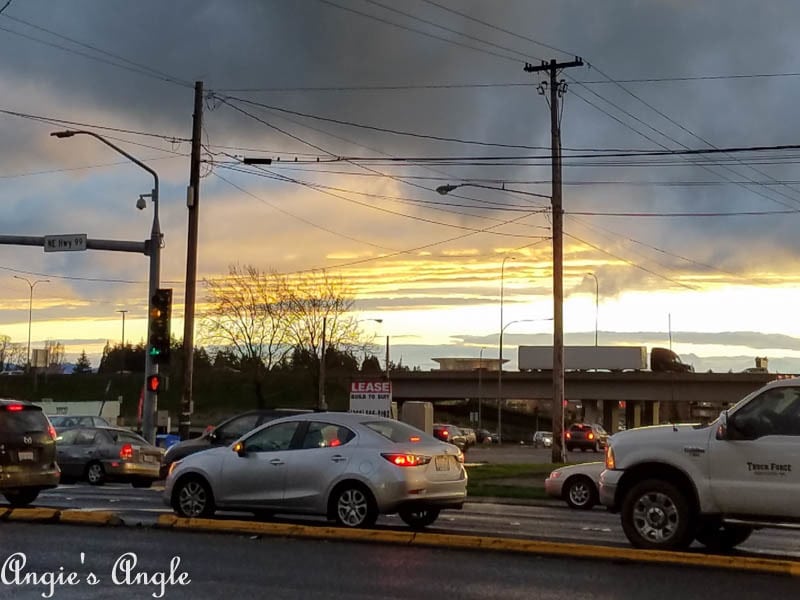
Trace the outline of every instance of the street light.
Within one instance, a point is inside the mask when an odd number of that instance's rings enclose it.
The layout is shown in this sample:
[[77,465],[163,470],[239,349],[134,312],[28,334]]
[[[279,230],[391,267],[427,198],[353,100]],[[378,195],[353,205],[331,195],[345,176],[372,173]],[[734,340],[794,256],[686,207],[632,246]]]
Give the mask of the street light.
[[438,186],[435,191],[441,195],[445,195],[455,190],[460,187],[473,187],[498,191],[502,191],[512,193],[542,198],[550,200],[552,196],[521,190],[509,189],[504,186],[492,186],[474,183],[461,183],[457,184],[449,184]]
[[[149,196],[153,203],[154,211],[149,246],[144,253],[150,256],[149,281],[148,316],[153,310],[153,298],[160,285],[160,258],[162,238],[159,221],[159,179],[157,173],[151,168],[127,152],[101,136],[93,132],[84,130],[67,130],[50,133],[57,138],[68,138],[78,135],[87,135],[93,137],[122,155],[153,176],[154,186]],[[147,382],[152,375],[158,374],[158,365],[155,365],[150,354],[150,345],[148,340],[145,356],[145,362],[144,395],[142,421],[143,437],[151,443],[155,443],[155,418],[157,407],[157,393],[149,389]],[[144,209],[146,205],[144,198],[149,195],[144,194],[139,197],[136,206],[140,209]]]
[[502,442],[501,425],[501,411],[502,389],[503,356],[502,347],[502,342],[504,323],[504,316],[503,312],[504,304],[504,269],[506,260],[515,260],[515,257],[506,255],[503,259],[501,263],[500,305],[500,331],[498,351],[499,364],[498,369],[498,393],[497,397],[498,409],[498,442]]
[[123,309],[115,311],[122,314],[122,337],[121,360],[121,367],[120,372],[123,373],[125,365],[125,316],[128,310]]
[[482,389],[482,382],[483,360],[483,352],[485,348],[480,348],[479,357],[478,382],[478,429],[482,429],[482,400],[483,396]]
[[502,444],[502,434],[501,430],[502,416],[502,383],[503,361],[502,355],[503,351],[503,339],[504,331],[511,325],[522,322],[535,322],[552,320],[552,318],[546,318],[542,319],[529,319],[515,320],[508,323],[501,327],[499,339],[499,355],[500,357],[498,375],[498,430],[498,442]]
[[595,347],[599,346],[598,345],[598,325],[599,303],[599,284],[598,279],[595,274],[591,272],[585,273],[595,279],[595,284],[596,288],[595,301]]
[[29,371],[31,366],[30,360],[31,340],[32,309],[33,292],[35,287],[38,283],[49,283],[50,281],[46,279],[44,280],[36,280],[32,282],[26,278],[14,275],[14,278],[24,281],[28,284],[30,289],[29,308],[29,323],[28,332],[26,367]]

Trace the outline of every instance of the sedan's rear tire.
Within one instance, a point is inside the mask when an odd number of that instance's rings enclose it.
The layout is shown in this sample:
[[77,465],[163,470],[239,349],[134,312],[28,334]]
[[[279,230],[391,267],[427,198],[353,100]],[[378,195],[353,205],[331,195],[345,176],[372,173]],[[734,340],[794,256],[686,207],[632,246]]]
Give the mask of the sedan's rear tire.
[[36,488],[27,488],[18,490],[5,492],[4,495],[9,504],[15,507],[22,507],[27,506],[36,500],[40,490]]
[[677,550],[684,549],[690,545],[694,534],[692,513],[687,497],[671,482],[654,479],[639,482],[626,495],[622,503],[621,519],[624,532],[632,545],[638,548],[664,550]]
[[583,476],[573,476],[565,482],[564,487],[563,496],[568,505],[572,508],[582,510],[590,510],[598,501],[598,492],[596,487],[590,478]]
[[179,516],[187,518],[208,518],[214,515],[215,508],[212,490],[206,481],[199,476],[182,478],[175,485],[172,495],[172,508]]
[[402,509],[398,511],[400,517],[411,529],[422,529],[434,523],[440,514],[440,510],[436,508],[430,508],[426,509]]
[[332,514],[337,523],[343,526],[353,528],[367,528],[374,525],[378,516],[377,505],[371,493],[365,486],[355,483],[347,483],[335,490],[332,496]]
[[85,475],[88,482],[91,485],[99,486],[105,484],[106,474],[103,466],[100,462],[94,461],[87,465]]

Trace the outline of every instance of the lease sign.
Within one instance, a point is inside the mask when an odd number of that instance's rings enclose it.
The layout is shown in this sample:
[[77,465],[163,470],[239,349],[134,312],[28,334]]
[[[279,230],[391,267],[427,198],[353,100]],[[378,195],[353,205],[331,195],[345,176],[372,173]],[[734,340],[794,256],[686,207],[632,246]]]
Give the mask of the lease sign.
[[391,381],[352,381],[350,387],[350,412],[362,414],[374,415],[391,418],[392,386]]

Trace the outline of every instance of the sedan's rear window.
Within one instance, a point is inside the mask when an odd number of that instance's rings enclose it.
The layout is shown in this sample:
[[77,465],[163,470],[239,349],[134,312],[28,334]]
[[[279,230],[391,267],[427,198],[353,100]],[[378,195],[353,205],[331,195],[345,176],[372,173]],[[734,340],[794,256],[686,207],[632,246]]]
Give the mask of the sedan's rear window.
[[17,411],[12,411],[6,410],[0,407],[0,431],[16,433],[41,432],[47,432],[49,424],[41,410],[27,408]]
[[376,421],[372,422],[364,422],[363,425],[395,443],[400,443],[426,441],[430,441],[430,438],[422,431],[399,421]]

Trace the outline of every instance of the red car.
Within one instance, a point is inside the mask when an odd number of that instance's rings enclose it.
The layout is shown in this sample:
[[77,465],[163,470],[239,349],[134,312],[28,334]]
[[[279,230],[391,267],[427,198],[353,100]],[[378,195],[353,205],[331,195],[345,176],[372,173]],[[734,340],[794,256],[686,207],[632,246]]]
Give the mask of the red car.
[[584,451],[591,450],[598,452],[605,448],[607,443],[608,433],[599,425],[595,424],[575,423],[565,432],[565,446],[568,452],[574,449],[580,449]]

